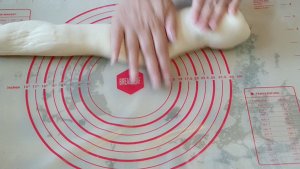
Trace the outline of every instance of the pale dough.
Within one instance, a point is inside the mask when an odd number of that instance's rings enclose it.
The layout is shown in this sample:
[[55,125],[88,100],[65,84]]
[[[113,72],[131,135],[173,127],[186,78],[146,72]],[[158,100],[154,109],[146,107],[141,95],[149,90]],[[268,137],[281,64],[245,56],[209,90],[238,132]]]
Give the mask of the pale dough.
[[[68,24],[56,25],[41,21],[24,21],[22,22],[18,22],[6,24],[0,26],[0,55],[25,55],[48,56],[62,56],[85,55],[89,55],[100,56],[110,58],[111,54],[110,37],[110,24],[83,24],[79,25],[73,24]],[[244,17],[240,11],[235,15],[226,14],[223,19],[217,30],[213,32],[203,32],[193,24],[189,13],[191,9],[187,8],[178,12],[178,26],[177,39],[175,43],[170,44],[169,48],[170,56],[173,58],[185,52],[200,48],[209,47],[219,49],[226,49],[234,47],[247,39],[250,34],[250,29]],[[120,61],[125,61],[124,45],[123,45],[120,56]]]

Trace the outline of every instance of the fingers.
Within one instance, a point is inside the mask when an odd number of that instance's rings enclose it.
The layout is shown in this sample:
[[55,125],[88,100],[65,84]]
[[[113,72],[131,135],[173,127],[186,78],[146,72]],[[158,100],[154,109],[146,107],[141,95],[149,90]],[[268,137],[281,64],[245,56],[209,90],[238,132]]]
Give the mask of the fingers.
[[198,24],[202,30],[207,31],[211,29],[209,26],[210,19],[212,14],[214,10],[214,7],[212,3],[213,2],[212,0],[208,0],[204,5],[202,11],[201,10],[201,15],[199,19],[201,21],[199,22],[198,23]]
[[200,17],[201,11],[203,7],[205,0],[193,0],[192,7],[192,18],[195,24],[198,22]]
[[236,14],[237,10],[238,11],[240,3],[240,0],[232,0],[230,4],[229,5],[228,12],[231,14]]
[[[176,9],[172,1],[173,0],[157,0],[153,1],[143,0],[134,0],[128,1],[122,0],[117,11],[117,20],[113,21],[111,38],[112,52],[112,57],[111,61],[112,63],[116,62],[119,56],[122,44],[124,40],[126,53],[128,57],[128,61],[130,73],[130,80],[133,82],[137,80],[139,59],[143,59],[147,69],[153,88],[161,88],[162,78],[166,85],[170,86],[171,82],[169,48],[169,42],[174,42],[176,39],[176,30],[177,26],[176,19]],[[143,58],[139,58],[139,54],[143,54]]]
[[167,36],[170,42],[172,42],[172,43],[176,41],[177,30],[176,29],[177,27],[176,10],[174,6],[172,6],[169,10],[169,14],[167,14],[165,24],[165,29],[167,33]]
[[168,43],[167,38],[164,27],[162,24],[157,23],[151,28],[152,32],[152,35],[154,43],[156,53],[158,62],[160,67],[160,71],[163,78],[166,86],[170,86],[171,85],[170,62]]
[[226,2],[225,1],[221,1],[218,5],[216,5],[214,12],[211,17],[209,24],[209,25],[212,30],[216,30],[217,28],[217,27],[221,21],[221,20],[223,17],[226,11],[226,7],[225,9],[226,4],[225,4]]
[[133,83],[137,81],[138,75],[138,68],[139,50],[139,45],[137,36],[134,31],[130,30],[126,31],[126,38],[125,36],[127,54],[128,58],[129,66],[129,71],[130,81]]
[[161,87],[161,78],[160,71],[158,65],[157,55],[156,54],[152,36],[149,29],[149,31],[144,31],[144,32],[139,34],[138,36],[142,53],[144,57],[145,64],[150,78],[150,80],[154,89],[157,89]]
[[117,62],[119,56],[122,43],[124,39],[124,31],[122,27],[118,21],[117,20],[113,22],[113,24],[111,32],[111,45],[112,53],[111,60],[111,64],[113,64]]
[[212,31],[216,30],[223,17],[226,12],[227,11],[232,14],[236,13],[239,7],[240,0],[193,0],[192,15],[193,21],[194,19],[195,24],[199,26],[199,28],[205,31],[214,30]]

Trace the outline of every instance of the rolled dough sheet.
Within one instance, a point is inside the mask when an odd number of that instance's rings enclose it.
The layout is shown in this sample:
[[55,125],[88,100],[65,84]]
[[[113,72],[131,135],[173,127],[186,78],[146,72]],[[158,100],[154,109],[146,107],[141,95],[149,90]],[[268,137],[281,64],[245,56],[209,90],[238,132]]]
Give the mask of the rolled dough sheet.
[[[86,55],[102,56],[108,58],[111,56],[110,35],[110,24],[83,24],[79,25],[73,24],[68,24],[56,25],[41,21],[33,21],[16,22],[3,25],[0,26],[0,55],[25,55],[48,56],[63,56]],[[196,27],[191,20],[190,14],[190,8],[186,8],[178,11],[178,24],[177,41],[169,45],[169,51],[172,58],[177,56],[182,53],[201,48],[207,47],[221,49],[226,49],[231,48],[245,41],[250,35],[250,29],[242,13],[239,12],[235,15],[226,14],[221,22],[221,23],[216,31],[205,32]],[[121,61],[125,61],[126,57],[123,44],[119,60]]]

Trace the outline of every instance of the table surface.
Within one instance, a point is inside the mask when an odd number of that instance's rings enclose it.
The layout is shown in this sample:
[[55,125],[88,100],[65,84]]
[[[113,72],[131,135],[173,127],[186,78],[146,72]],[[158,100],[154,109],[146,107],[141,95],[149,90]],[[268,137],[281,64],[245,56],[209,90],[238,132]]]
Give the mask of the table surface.
[[[238,47],[226,51],[206,49],[201,49],[187,53],[172,61],[173,82],[171,89],[152,90],[145,70],[141,67],[138,84],[128,84],[127,65],[117,65],[112,68],[107,60],[91,56],[57,57],[22,57],[0,56],[0,165],[2,169],[15,168],[39,169],[44,168],[123,168],[222,168],[295,169],[300,167],[300,108],[299,104],[300,84],[300,29],[300,0],[244,0],[241,5],[241,9],[251,28],[252,33],[249,39]],[[43,20],[55,23],[68,23],[72,24],[91,23],[99,24],[109,22],[118,1],[100,0],[65,0],[55,1],[33,0],[20,1],[0,0],[0,24],[25,20]],[[179,6],[185,6],[187,1],[178,1]]]

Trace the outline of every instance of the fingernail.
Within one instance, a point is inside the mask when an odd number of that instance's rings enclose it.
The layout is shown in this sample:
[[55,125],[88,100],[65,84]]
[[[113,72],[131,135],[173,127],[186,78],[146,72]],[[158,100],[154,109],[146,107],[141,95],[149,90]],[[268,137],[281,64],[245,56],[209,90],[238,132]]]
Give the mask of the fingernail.
[[172,31],[168,31],[168,37],[169,39],[172,43],[176,41],[176,38],[173,32]]
[[153,84],[153,89],[156,90],[160,89],[161,87],[161,85],[157,84]]
[[170,87],[171,85],[171,78],[169,79],[165,82],[166,87]]
[[235,13],[236,13],[234,9],[229,9],[229,14],[231,15],[235,15]]
[[202,23],[198,23],[198,27],[204,32],[207,32],[207,27]]
[[110,63],[112,67],[115,63],[115,59],[111,59],[111,62]]
[[155,80],[152,84],[153,89],[156,90],[160,89],[161,87],[161,85],[159,81],[157,80]]
[[209,29],[205,26],[201,26],[201,30],[204,32],[208,32]]
[[113,54],[111,55],[110,64],[113,65],[116,63],[116,59],[115,54]]
[[211,24],[211,28],[214,32],[216,30],[217,26],[218,25],[214,22],[212,22]]
[[196,25],[198,21],[196,18],[193,18],[193,23]]
[[132,84],[136,83],[137,79],[137,73],[135,71],[131,71],[130,74],[130,83],[132,83]]
[[200,24],[201,23],[196,20],[194,20],[194,22],[195,26],[199,26]]
[[198,16],[193,14],[192,19],[193,23],[196,24],[197,24],[198,20],[199,20]]
[[176,37],[172,31],[171,32],[171,41],[174,42],[176,41]]

